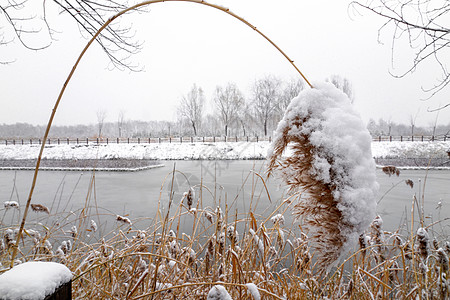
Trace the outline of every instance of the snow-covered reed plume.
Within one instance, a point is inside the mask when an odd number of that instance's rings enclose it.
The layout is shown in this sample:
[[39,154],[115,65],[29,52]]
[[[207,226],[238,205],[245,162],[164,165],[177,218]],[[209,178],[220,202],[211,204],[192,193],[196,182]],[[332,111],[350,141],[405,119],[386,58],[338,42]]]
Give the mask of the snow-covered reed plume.
[[294,214],[306,225],[315,244],[319,268],[323,270],[337,260],[358,238],[375,216],[376,203],[375,198],[378,188],[375,172],[375,165],[371,153],[371,137],[359,115],[354,109],[346,95],[329,83],[314,84],[314,89],[304,90],[292,100],[277,128],[273,142],[268,154],[269,164],[268,168],[269,174],[278,171],[292,192],[304,190],[309,194],[294,206]]
[[49,214],[50,214],[50,213],[49,209],[45,206],[40,204],[31,204],[31,207],[32,211],[37,212],[43,212]]

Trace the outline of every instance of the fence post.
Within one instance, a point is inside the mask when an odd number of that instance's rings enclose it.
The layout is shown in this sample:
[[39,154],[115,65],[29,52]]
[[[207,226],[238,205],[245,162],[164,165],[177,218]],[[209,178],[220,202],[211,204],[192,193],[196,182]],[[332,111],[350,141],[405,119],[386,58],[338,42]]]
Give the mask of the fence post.
[[434,141],[434,135],[433,135],[431,140]]
[[89,138],[86,138],[86,144],[89,144]]
[[215,144],[215,136],[213,136],[213,141]]
[[400,141],[402,142],[403,141],[403,137],[401,135],[400,137]]
[[138,137],[138,144],[140,144],[140,137]]
[[170,136],[169,139],[169,143],[171,143],[172,138]]
[[412,134],[411,138],[411,141],[414,141],[414,136]]
[[193,143],[193,137],[191,135],[191,143]]
[[30,145],[32,145],[32,139],[30,139]]
[[390,142],[392,142],[392,136],[390,136],[389,139]]
[[5,140],[5,145],[8,145],[8,140]]
[[202,140],[203,144],[205,141],[205,137],[203,135]]
[[161,143],[161,138],[159,136],[158,140],[158,143]]
[[148,141],[149,145],[151,142],[151,138],[149,136]]
[[107,144],[109,144],[109,138],[107,138],[106,141]]
[[256,142],[259,142],[259,139],[257,135],[256,138]]
[[117,138],[116,142],[117,140],[117,144],[119,144],[119,138]]
[[246,140],[248,143],[249,141],[249,137],[247,135]]
[[[8,294],[9,291],[20,291],[11,298],[1,298],[4,299],[30,299],[31,294],[33,299],[37,297],[40,299],[49,300],[67,300],[72,299],[72,275],[69,269],[63,265],[52,262],[38,262],[30,261],[16,266],[3,274],[10,274],[10,276],[0,276],[0,294]],[[39,285],[28,284],[28,282],[36,281],[38,279],[41,281]],[[17,280],[13,281],[9,278],[23,278],[23,281]],[[38,271],[42,269],[42,273]],[[56,283],[55,279],[59,279]],[[45,298],[40,297],[41,294]]]
[[51,144],[50,139],[49,137],[48,142],[49,146]]
[[39,145],[41,145],[41,139],[38,140]]
[[181,135],[180,137],[180,143],[184,142],[183,141],[183,139]]
[[15,140],[13,140],[13,145],[15,145]]

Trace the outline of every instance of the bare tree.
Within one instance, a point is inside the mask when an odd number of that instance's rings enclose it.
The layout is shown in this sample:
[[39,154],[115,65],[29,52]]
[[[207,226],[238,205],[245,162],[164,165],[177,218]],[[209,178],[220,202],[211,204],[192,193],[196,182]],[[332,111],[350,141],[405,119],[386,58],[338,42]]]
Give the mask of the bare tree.
[[268,123],[271,119],[273,115],[279,104],[280,98],[280,90],[281,82],[278,78],[271,76],[267,76],[263,78],[256,81],[253,87],[253,103],[255,114],[261,123],[263,127],[264,135],[267,136],[268,128]]
[[107,114],[106,110],[102,109],[99,109],[96,114],[97,116],[97,121],[98,133],[98,137],[101,137],[102,131],[105,121]]
[[287,80],[286,84],[283,89],[280,99],[278,108],[281,114],[282,116],[290,103],[292,99],[296,97],[305,87],[305,82],[299,79],[292,79],[288,81]]
[[[407,40],[411,49],[414,53],[414,57],[411,62],[409,67],[394,77],[401,77],[414,72],[418,67],[428,61],[434,62],[441,69],[441,77],[435,85],[424,91],[431,92],[431,96],[445,88],[450,82],[450,74],[448,70],[448,58],[450,54],[450,24],[448,21],[450,18],[450,2],[446,0],[376,0],[363,3],[362,1],[354,1],[351,5],[354,9],[362,8],[384,19],[384,23],[379,29],[379,40],[384,30],[388,30],[392,36],[392,59],[394,62],[394,53],[397,46],[397,42],[403,39]],[[450,106],[449,104],[442,107]]]
[[124,110],[120,110],[118,116],[117,122],[118,132],[118,137],[120,138],[122,137],[123,127],[125,120],[125,112]]
[[[127,0],[117,2],[112,0],[54,0],[50,1],[42,0],[5,0],[0,3],[0,21],[3,20],[7,25],[0,28],[3,35],[6,31],[12,38],[7,40],[10,42],[15,39],[19,41],[24,47],[34,50],[39,50],[50,46],[55,39],[54,35],[58,31],[50,25],[49,15],[50,5],[60,9],[61,13],[66,14],[72,18],[78,26],[81,33],[89,38],[93,37],[100,27],[113,15],[129,6]],[[141,44],[133,40],[134,34],[129,27],[117,24],[119,22],[114,22],[109,26],[96,38],[97,43],[101,46],[113,64],[118,67],[123,67],[134,70],[138,70],[137,66],[132,65],[128,60],[129,56],[141,49]],[[39,39],[32,37],[39,34]],[[39,44],[34,43],[38,40]]]
[[202,89],[194,84],[190,91],[187,95],[182,97],[178,110],[179,115],[183,118],[186,118],[190,125],[192,126],[195,137],[196,136],[200,127],[203,112],[203,108],[205,100],[204,94]]
[[415,115],[410,115],[410,122],[411,132],[411,136],[414,136],[415,129],[416,125],[416,121],[419,113],[419,109]]
[[242,109],[242,105],[244,104],[244,97],[238,88],[235,83],[228,83],[226,87],[224,88],[217,86],[215,90],[214,97],[214,102],[218,111],[218,113],[224,126],[224,135],[228,137],[228,131],[230,124],[236,120],[238,116],[239,109]]
[[326,81],[331,83],[337,88],[347,95],[351,102],[352,104],[354,101],[354,94],[351,82],[346,78],[342,77],[339,75],[331,75],[330,77],[326,79]]

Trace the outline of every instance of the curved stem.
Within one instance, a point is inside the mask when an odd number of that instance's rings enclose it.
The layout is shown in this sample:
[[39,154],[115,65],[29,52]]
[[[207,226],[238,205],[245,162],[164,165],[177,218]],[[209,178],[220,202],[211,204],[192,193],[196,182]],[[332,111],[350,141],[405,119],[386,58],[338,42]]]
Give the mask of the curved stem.
[[14,260],[17,254],[19,244],[23,234],[23,231],[37,179],[40,164],[48,136],[55,114],[66,88],[83,56],[91,45],[97,38],[103,30],[117,18],[129,12],[137,9],[141,7],[156,3],[165,2],[188,2],[195,3],[211,7],[227,13],[245,24],[254,30],[267,40],[271,44],[285,57],[312,89],[313,87],[303,74],[294,63],[295,62],[271,40],[253,25],[241,17],[232,12],[227,8],[214,4],[209,3],[202,0],[148,0],[132,6],[119,12],[108,19],[97,31],[88,42],[80,54],[66,80],[60,92],[49,119],[43,139],[37,161],[32,183],[19,230],[13,250],[10,266],[12,268],[14,264]]

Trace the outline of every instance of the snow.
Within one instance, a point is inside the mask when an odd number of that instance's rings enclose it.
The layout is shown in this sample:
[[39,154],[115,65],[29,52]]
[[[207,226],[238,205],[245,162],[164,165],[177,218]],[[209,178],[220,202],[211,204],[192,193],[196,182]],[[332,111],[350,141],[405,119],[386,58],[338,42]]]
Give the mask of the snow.
[[[99,145],[92,143],[88,145],[47,145],[43,153],[43,159],[75,159],[79,158],[88,159],[111,159],[124,158],[128,159],[173,160],[188,159],[192,160],[205,159],[261,159],[265,158],[269,142],[218,142],[216,143],[172,143],[150,144],[101,144]],[[11,159],[33,159],[37,158],[40,150],[39,145],[0,145],[0,160]]]
[[68,282],[72,279],[72,273],[67,267],[61,264],[52,262],[25,262],[27,263],[20,264],[9,270],[0,276],[0,298],[10,300],[19,299],[34,300],[43,299],[48,295],[52,294],[58,287]]
[[207,296],[207,300],[232,300],[231,296],[229,294],[223,285],[214,285],[210,290]]
[[248,290],[248,293],[252,296],[254,300],[260,300],[261,298],[260,294],[257,287],[254,283],[247,283],[246,286]]
[[[102,144],[98,145],[93,143],[86,145],[47,145],[43,153],[43,159],[139,159],[162,160],[182,160],[217,159],[221,160],[240,159],[264,159],[270,147],[270,142],[228,142],[206,143],[189,143],[133,144]],[[404,158],[408,157],[421,158],[448,158],[447,152],[450,148],[450,142],[415,142],[408,141],[402,142],[395,141],[391,142],[371,142],[371,150],[374,158]],[[0,160],[36,159],[40,149],[38,145],[0,145]],[[19,169],[15,168],[0,167],[0,169]],[[81,168],[76,170],[81,171],[86,170]],[[59,168],[52,168],[53,171]]]

